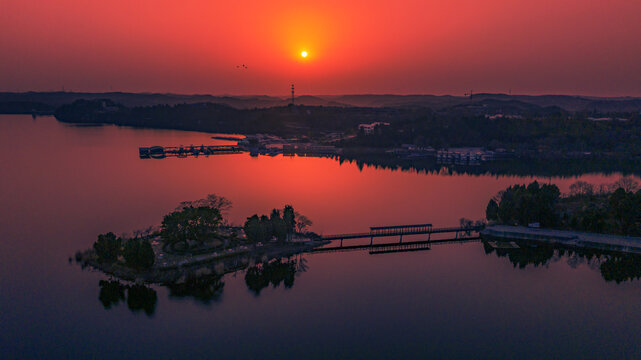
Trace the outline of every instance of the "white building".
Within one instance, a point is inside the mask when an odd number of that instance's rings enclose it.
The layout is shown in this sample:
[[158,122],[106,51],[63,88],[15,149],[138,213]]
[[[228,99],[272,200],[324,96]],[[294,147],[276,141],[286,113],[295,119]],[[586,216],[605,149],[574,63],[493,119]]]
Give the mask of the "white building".
[[381,126],[388,126],[391,124],[384,122],[373,122],[375,123],[367,124],[360,124],[358,127],[360,132],[361,130],[367,135],[368,135],[373,133],[376,127]]

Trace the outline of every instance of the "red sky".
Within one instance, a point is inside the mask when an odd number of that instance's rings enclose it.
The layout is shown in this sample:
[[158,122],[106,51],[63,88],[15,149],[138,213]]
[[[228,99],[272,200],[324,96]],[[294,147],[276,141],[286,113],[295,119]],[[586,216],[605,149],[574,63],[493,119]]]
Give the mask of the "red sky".
[[[617,96],[641,96],[641,0],[488,0],[358,1],[341,0],[308,1],[120,0],[0,0],[0,91],[56,90],[91,91],[111,91],[285,95],[292,81],[300,94],[386,93],[463,94],[466,90],[528,94],[554,93]],[[303,49],[310,53],[305,61],[298,55]],[[242,70],[235,67],[244,63],[249,68]]]

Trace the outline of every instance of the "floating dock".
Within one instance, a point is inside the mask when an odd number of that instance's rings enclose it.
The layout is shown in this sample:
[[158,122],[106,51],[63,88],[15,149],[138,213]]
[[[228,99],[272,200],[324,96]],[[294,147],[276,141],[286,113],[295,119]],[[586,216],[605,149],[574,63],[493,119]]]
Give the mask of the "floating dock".
[[186,157],[191,156],[193,157],[215,155],[234,154],[241,153],[242,149],[238,146],[234,145],[203,145],[197,146],[192,145],[188,146],[168,147],[157,146],[145,147],[139,147],[139,155],[141,159],[147,159],[151,158],[160,159],[168,157]]

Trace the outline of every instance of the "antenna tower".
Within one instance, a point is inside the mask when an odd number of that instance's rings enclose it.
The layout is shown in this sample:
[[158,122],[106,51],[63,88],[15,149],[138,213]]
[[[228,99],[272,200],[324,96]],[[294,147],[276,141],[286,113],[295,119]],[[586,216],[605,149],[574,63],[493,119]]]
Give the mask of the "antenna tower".
[[292,84],[291,87],[291,102],[293,106],[295,102],[295,95],[294,84]]

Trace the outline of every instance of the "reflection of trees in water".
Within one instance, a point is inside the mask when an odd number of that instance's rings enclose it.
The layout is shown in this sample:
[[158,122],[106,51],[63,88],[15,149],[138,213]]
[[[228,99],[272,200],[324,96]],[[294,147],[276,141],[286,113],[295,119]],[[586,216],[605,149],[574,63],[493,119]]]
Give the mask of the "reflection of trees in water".
[[[294,284],[295,276],[307,270],[306,260],[300,255],[295,258],[286,260],[280,259],[259,264],[246,269],[245,280],[247,286],[255,295],[259,295],[262,290],[271,284],[274,288],[283,283],[285,288],[291,288]],[[112,279],[99,281],[100,292],[98,298],[105,309],[109,309],[126,302],[129,309],[133,312],[143,311],[149,316],[154,315],[157,302],[157,294],[155,290],[144,285],[128,285]],[[211,274],[205,274],[197,275],[193,274],[182,281],[164,285],[169,289],[169,298],[192,298],[205,305],[209,305],[222,299],[225,284],[223,280],[223,275]]]
[[517,242],[520,248],[494,248],[487,241],[483,241],[484,252],[488,255],[493,253],[500,257],[506,257],[515,268],[524,269],[529,265],[538,266],[545,266],[552,262],[565,258],[567,263],[570,267],[575,268],[581,264],[585,264],[592,269],[598,269],[601,275],[605,281],[614,281],[618,283],[626,281],[630,281],[641,278],[641,255],[635,254],[628,254],[605,251],[582,249],[556,248],[549,245],[544,245],[530,246],[521,242]]
[[125,301],[125,293],[126,287],[122,285],[119,281],[113,280],[108,281],[100,280],[99,283],[100,291],[99,295],[99,299],[105,309],[109,309],[117,305],[122,301]]
[[487,242],[483,242],[484,249],[486,254],[490,254],[493,252],[499,257],[507,257],[512,265],[521,269],[525,269],[528,265],[532,265],[535,267],[547,265],[554,256],[555,254],[554,248],[550,247],[521,247],[516,249],[498,248],[491,247]]
[[170,292],[168,296],[175,298],[180,298],[191,297],[200,302],[207,305],[220,299],[222,295],[225,283],[222,281],[222,277],[218,275],[202,275],[204,276],[191,277],[180,283],[176,283],[167,285]]
[[433,174],[450,174],[454,173],[478,176],[484,176],[489,174],[493,176],[542,176],[567,177],[580,175],[588,173],[597,173],[612,174],[619,173],[641,175],[641,168],[638,163],[624,159],[611,159],[607,158],[599,159],[556,159],[552,162],[548,159],[520,159],[486,162],[479,166],[462,166],[437,164],[434,158],[423,159],[419,158],[404,159],[389,155],[363,154],[356,155],[344,155],[332,157],[342,163],[346,162],[355,163],[361,169],[365,166],[370,166],[377,169],[398,170],[410,172]]
[[143,285],[133,285],[128,288],[127,301],[129,309],[135,312],[142,310],[149,316],[154,314],[157,301],[157,296],[156,291],[150,288]]
[[641,278],[641,256],[637,255],[626,254],[616,257],[614,257],[601,264],[600,270],[603,277],[606,281],[614,281],[618,283],[630,280]]
[[99,283],[100,290],[99,299],[105,309],[110,309],[120,303],[126,301],[129,309],[133,312],[144,311],[149,317],[154,314],[157,301],[157,295],[155,290],[143,285],[125,285],[116,280],[108,280],[110,281],[101,280]]
[[[282,282],[286,288],[291,288],[294,283],[296,273],[299,268],[299,261],[295,260],[291,260],[283,261],[279,259],[270,262],[259,264],[248,269],[245,275],[245,281],[248,288],[253,291],[255,295],[259,295],[261,291],[271,283],[273,287],[278,287]],[[300,265],[300,269],[305,269],[306,267],[301,257]]]

